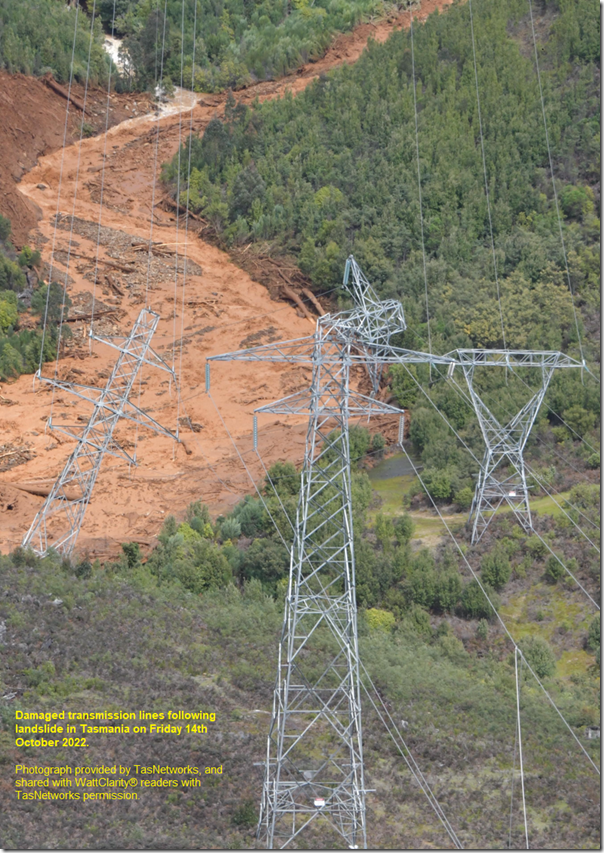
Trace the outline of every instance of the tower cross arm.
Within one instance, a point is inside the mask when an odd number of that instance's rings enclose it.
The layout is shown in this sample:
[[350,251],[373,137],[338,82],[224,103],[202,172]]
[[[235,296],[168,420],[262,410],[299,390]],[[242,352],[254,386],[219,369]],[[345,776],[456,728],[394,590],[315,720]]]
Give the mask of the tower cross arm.
[[[280,363],[301,363],[311,365],[316,358],[316,337],[312,335],[304,338],[269,344],[207,357],[207,362],[220,361],[258,361]],[[351,363],[367,364],[368,359],[386,364],[411,364],[430,363],[448,366],[457,362],[449,355],[444,356],[396,347],[386,344],[367,344],[371,351],[368,355],[364,350],[365,342],[360,340],[348,357]],[[321,354],[322,361],[333,358],[334,362],[339,362],[341,358],[337,353],[332,354],[325,350]]]
[[446,354],[449,361],[459,364],[464,367],[482,366],[489,367],[511,367],[566,368],[583,368],[583,363],[562,352],[556,351],[499,350],[475,349],[459,349]]
[[64,391],[68,391],[81,399],[109,412],[132,421],[159,434],[167,436],[174,440],[178,440],[175,434],[160,424],[148,414],[128,400],[124,400],[119,394],[106,389],[102,389],[92,386],[39,376],[40,381]]

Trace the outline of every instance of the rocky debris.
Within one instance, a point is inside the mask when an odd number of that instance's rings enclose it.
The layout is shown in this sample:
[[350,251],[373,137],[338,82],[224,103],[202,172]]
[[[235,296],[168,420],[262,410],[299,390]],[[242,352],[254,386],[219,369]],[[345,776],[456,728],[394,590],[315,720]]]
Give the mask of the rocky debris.
[[24,445],[16,446],[11,443],[0,445],[0,471],[6,471],[10,469],[26,462],[33,458],[35,454],[28,445]]

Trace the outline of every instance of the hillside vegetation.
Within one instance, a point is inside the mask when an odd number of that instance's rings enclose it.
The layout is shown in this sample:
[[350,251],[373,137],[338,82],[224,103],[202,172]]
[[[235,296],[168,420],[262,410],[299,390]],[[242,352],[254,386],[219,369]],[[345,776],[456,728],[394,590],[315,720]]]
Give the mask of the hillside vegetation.
[[[193,790],[147,792],[138,802],[107,808],[85,802],[80,809],[47,803],[44,826],[46,844],[93,847],[99,842],[115,847],[251,848],[262,776],[253,765],[264,753],[289,557],[259,499],[245,498],[228,517],[211,520],[206,506],[192,503],[183,521],[167,518],[157,548],[145,561],[135,543],[124,543],[122,559],[101,567],[82,558],[73,565],[50,556],[41,561],[20,549],[0,561],[0,576],[7,593],[0,604],[5,646],[0,677],[6,702],[1,703],[0,762],[15,763],[11,744],[15,709],[202,708],[218,713],[212,736],[163,737],[100,736],[86,754],[91,765],[118,760],[122,763],[223,764],[224,776]],[[506,847],[508,840],[515,714],[513,658],[482,594],[452,548],[413,548],[414,520],[406,513],[378,515],[370,526],[368,511],[373,496],[365,472],[357,470],[353,486],[357,564],[360,646],[363,662],[395,719],[406,720],[408,744],[466,847]],[[598,720],[600,622],[587,615],[573,590],[559,579],[542,582],[547,569],[544,550],[502,519],[480,558],[480,571],[498,606],[511,608],[518,619],[522,599],[540,626],[525,633],[514,623],[524,653],[594,760],[598,745],[584,739],[583,727]],[[525,779],[532,845],[543,848],[598,848],[598,791],[592,768],[527,673],[521,685]],[[442,846],[442,832],[368,703],[364,702],[364,747],[368,787],[377,789],[368,799],[368,832],[371,845],[378,848]],[[292,464],[274,465],[264,488],[266,503],[281,529],[287,528],[282,508],[294,511],[300,479]],[[12,799],[7,804],[0,839],[5,848],[35,846],[41,829],[33,811]],[[522,824],[517,789],[510,837],[514,848],[522,843]],[[355,454],[369,449],[368,433],[352,431]],[[330,639],[317,631],[312,648],[320,658]],[[57,762],[79,763],[74,750],[64,749]],[[27,749],[27,763],[40,762],[42,750]],[[564,631],[555,629],[562,612]]]
[[[256,3],[239,0],[225,0],[217,6],[210,0],[184,0],[174,0],[153,4],[145,0],[117,0],[116,33],[125,38],[124,48],[129,57],[128,85],[143,88],[157,80],[159,67],[163,72],[163,80],[180,84],[182,64],[183,85],[198,91],[217,91],[245,86],[257,81],[276,79],[323,55],[336,33],[350,30],[365,17],[383,15],[406,5],[406,1],[391,3],[380,0],[266,0]],[[101,11],[105,28],[110,31],[113,8],[112,0],[103,0]],[[192,75],[194,55],[195,71]]]
[[[193,140],[189,179],[188,143],[181,154],[181,201],[203,215],[226,245],[270,241],[273,253],[291,252],[319,291],[332,288],[350,251],[382,295],[402,297],[411,331],[405,339],[412,346],[427,338],[417,170],[410,32],[399,31],[383,44],[373,43],[354,66],[338,68],[299,94],[249,108],[231,102],[224,119],[214,118],[201,138]],[[483,131],[505,339],[508,348],[578,348],[554,201],[526,0],[475,0],[473,7]],[[464,2],[414,28],[414,40],[424,232],[432,345],[439,352],[458,346],[502,347],[503,343],[486,204],[468,4]],[[544,96],[572,284],[586,324],[592,325],[599,306],[599,221],[595,212],[599,189],[599,9],[595,0],[549,0],[536,6]],[[178,157],[165,171],[166,180],[174,181]]]
[[227,0],[217,5],[209,0],[100,0],[94,4],[85,2],[79,10],[62,0],[0,0],[0,66],[10,71],[39,75],[51,70],[57,80],[67,82],[70,76],[70,66],[73,50],[75,79],[84,83],[89,67],[89,79],[93,84],[105,81],[110,67],[109,59],[103,48],[104,32],[123,38],[124,70],[113,69],[116,87],[137,90],[153,89],[160,80],[167,86],[183,83],[184,87],[206,92],[215,92],[245,86],[260,80],[271,80],[295,70],[307,62],[321,57],[337,33],[349,31],[362,20],[374,16],[383,17],[405,6],[408,0],[393,3],[380,0],[265,0],[258,3],[236,0]]
[[[473,0],[479,90],[498,284],[496,280],[485,189],[468,3],[462,4],[415,27],[414,47],[422,205],[420,218],[410,32],[397,32],[384,44],[372,44],[355,66],[336,69],[299,94],[249,108],[230,99],[223,118],[214,118],[201,137],[187,142],[164,171],[164,179],[174,187],[177,165],[181,166],[180,201],[205,218],[219,241],[233,247],[249,244],[260,253],[294,256],[318,292],[330,291],[341,278],[345,258],[351,251],[380,295],[401,298],[409,326],[400,343],[427,350],[429,313],[432,350],[444,353],[456,347],[561,349],[594,365],[599,359],[599,129],[599,20],[597,3],[554,0],[535,5],[544,100],[569,272],[567,276],[550,169],[526,0]],[[398,404],[413,410],[410,438],[426,469],[425,482],[432,497],[468,509],[479,464],[460,447],[433,405],[443,413],[479,460],[483,451],[474,413],[439,373],[421,368],[390,370],[391,391]],[[579,480],[571,474],[599,467],[599,390],[593,378],[582,382],[577,371],[560,371],[553,379],[539,428],[531,440],[532,460],[550,486],[569,488]],[[522,406],[541,378],[528,374],[518,378],[498,372],[476,382],[498,419],[507,422]],[[424,280],[421,219],[427,263]]]
[[[48,361],[56,357],[59,334],[59,324],[64,298],[62,287],[55,281],[48,287],[39,274],[43,265],[39,251],[24,246],[20,253],[16,252],[10,241],[11,226],[9,220],[0,214],[0,379],[16,378],[23,373],[33,373],[38,369],[42,350],[42,361]],[[72,332],[66,327],[61,330],[62,339],[69,337]],[[69,309],[71,302],[69,296],[65,295],[65,310]],[[42,325],[46,325],[46,334],[42,332]]]
[[70,68],[73,54],[73,78],[82,84],[88,79],[94,84],[106,80],[110,65],[109,58],[103,48],[103,33],[100,19],[95,20],[91,39],[91,21],[83,11],[61,0],[0,0],[0,67],[12,72],[40,75],[50,71],[59,82],[68,82],[70,78]]

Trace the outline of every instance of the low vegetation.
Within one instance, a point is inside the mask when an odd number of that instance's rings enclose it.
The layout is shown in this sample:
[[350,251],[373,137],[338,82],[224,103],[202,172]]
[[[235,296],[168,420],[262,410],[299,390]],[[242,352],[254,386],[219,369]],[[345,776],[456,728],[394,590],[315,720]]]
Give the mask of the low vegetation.
[[[0,214],[0,379],[17,377],[23,373],[32,373],[39,368],[42,346],[43,350],[42,362],[56,358],[61,315],[67,313],[72,302],[58,282],[53,281],[49,288],[40,277],[42,264],[40,253],[25,246],[19,254],[15,251],[10,241],[10,221]],[[70,337],[70,330],[64,326],[61,330],[61,338]],[[46,335],[41,331],[46,325]]]

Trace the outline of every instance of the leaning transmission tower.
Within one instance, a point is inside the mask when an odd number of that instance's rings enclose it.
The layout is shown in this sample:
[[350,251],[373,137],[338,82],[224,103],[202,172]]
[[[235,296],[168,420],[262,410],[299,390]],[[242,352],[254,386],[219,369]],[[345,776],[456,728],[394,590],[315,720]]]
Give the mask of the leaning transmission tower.
[[105,454],[114,455],[136,465],[135,460],[122,448],[114,437],[114,430],[122,418],[167,436],[174,440],[176,436],[128,400],[136,378],[144,364],[166,370],[174,380],[173,370],[149,347],[159,320],[159,314],[143,309],[126,339],[106,339],[90,335],[94,340],[112,347],[120,353],[104,389],[43,377],[38,373],[38,379],[54,387],[71,393],[94,406],[92,414],[87,424],[78,426],[56,425],[49,419],[48,424],[51,429],[64,432],[78,442],[23,540],[23,547],[31,547],[37,555],[44,556],[51,548],[68,558],[73,553],[86,510]]
[[[282,362],[312,366],[312,387],[255,411],[308,416],[306,446],[290,562],[290,574],[278,660],[278,668],[267,750],[257,838],[269,848],[285,848],[297,843],[301,833],[311,834],[305,845],[320,837],[322,847],[343,841],[352,849],[366,846],[365,796],[356,607],[353,515],[348,422],[351,417],[384,414],[401,414],[401,410],[375,400],[382,368],[388,364],[433,362],[448,365],[452,359],[398,348],[390,344],[393,335],[405,329],[403,308],[396,300],[380,301],[352,256],[347,260],[344,282],[355,303],[352,310],[320,316],[313,336],[212,357],[212,361]],[[373,389],[370,397],[351,388],[351,369],[360,364],[368,369]]]
[[[524,449],[552,377],[556,369],[582,368],[583,364],[563,353],[554,351],[470,350],[461,349],[449,354],[452,359],[448,373],[451,380],[456,364],[460,365],[466,381],[471,403],[476,413],[485,445],[485,450],[468,522],[472,525],[472,545],[480,540],[497,510],[503,505],[509,506],[525,531],[533,529],[524,459]],[[519,377],[528,371],[537,376],[538,386],[524,406],[505,424],[500,423],[478,392],[476,378],[476,368],[505,369]]]

